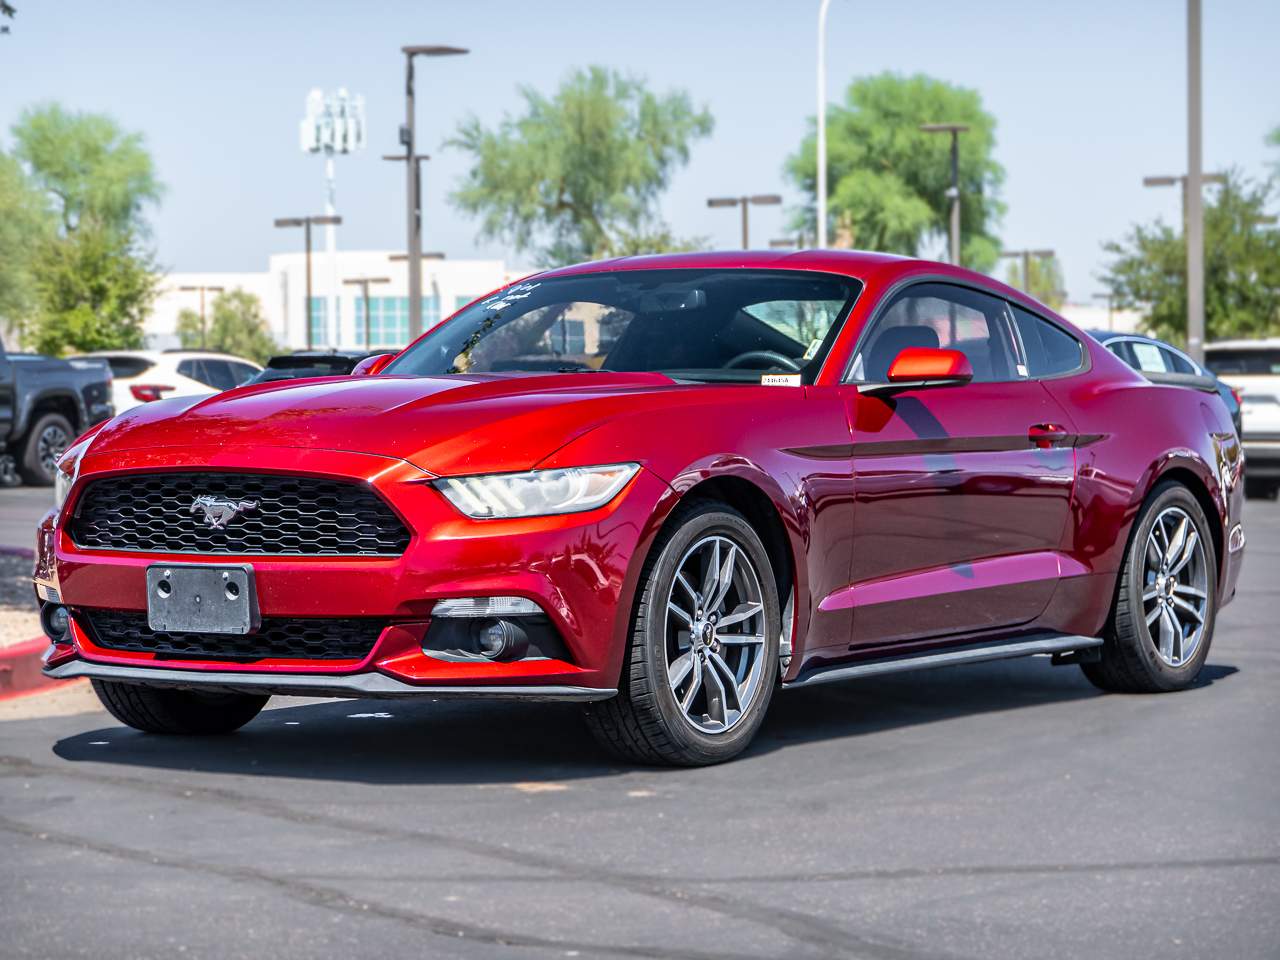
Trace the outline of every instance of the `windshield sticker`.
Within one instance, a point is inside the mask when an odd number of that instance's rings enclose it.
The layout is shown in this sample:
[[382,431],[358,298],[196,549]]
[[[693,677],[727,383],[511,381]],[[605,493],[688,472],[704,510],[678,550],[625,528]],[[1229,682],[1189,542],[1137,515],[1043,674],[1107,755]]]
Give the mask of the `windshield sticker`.
[[536,283],[523,283],[517,284],[494,296],[482,301],[481,306],[496,311],[504,309],[515,302],[529,297],[535,289],[542,284]]
[[801,386],[801,375],[797,373],[795,374],[762,374],[760,380],[761,385],[768,386],[788,386],[797,387]]
[[811,342],[804,354],[802,359],[806,360],[810,360],[814,358],[821,347],[822,342],[822,338],[814,338]]

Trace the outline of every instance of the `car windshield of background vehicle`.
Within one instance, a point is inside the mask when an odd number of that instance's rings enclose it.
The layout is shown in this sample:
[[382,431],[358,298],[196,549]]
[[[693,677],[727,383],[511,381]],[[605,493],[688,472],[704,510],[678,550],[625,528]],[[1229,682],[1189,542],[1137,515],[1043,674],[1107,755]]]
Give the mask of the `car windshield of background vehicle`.
[[411,347],[383,371],[393,375],[586,372],[659,372],[681,381],[759,383],[763,374],[798,374],[802,382],[812,383],[862,285],[851,278],[793,271],[683,270],[605,272],[522,282],[509,287],[463,311]]
[[1259,375],[1263,376],[1280,375],[1280,349],[1223,349],[1207,351],[1205,365],[1218,376],[1243,375]]

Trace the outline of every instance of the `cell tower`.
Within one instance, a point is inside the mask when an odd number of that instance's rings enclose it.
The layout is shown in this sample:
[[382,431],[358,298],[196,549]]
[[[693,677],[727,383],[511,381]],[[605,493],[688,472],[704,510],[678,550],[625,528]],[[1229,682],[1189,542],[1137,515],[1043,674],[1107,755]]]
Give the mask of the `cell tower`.
[[[353,154],[366,147],[364,97],[357,95],[352,97],[345,88],[339,88],[335,93],[327,94],[319,88],[313,88],[306,98],[306,114],[300,125],[300,144],[303,152],[325,155],[326,215],[336,215],[336,189],[335,156]],[[336,349],[340,343],[340,330],[337,305],[339,285],[336,251],[336,226],[330,223],[326,228],[326,250],[330,275],[329,291],[326,302],[326,340]],[[305,310],[306,322],[310,324],[311,308],[309,303]]]

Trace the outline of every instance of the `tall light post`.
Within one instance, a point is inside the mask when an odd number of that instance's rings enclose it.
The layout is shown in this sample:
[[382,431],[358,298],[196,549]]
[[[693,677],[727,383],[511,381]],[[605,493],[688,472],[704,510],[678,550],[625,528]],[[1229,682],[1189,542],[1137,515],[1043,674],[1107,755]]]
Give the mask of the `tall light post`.
[[817,224],[817,248],[826,248],[828,241],[827,206],[828,200],[826,122],[827,79],[826,74],[826,22],[831,0],[821,0],[819,12],[817,62],[817,118],[816,150],[817,204],[816,216]]
[[1030,272],[1032,258],[1041,259],[1050,259],[1056,255],[1053,249],[1023,249],[1017,250],[1002,251],[999,256],[1005,258],[1020,259],[1022,264],[1021,286],[1025,293],[1032,296]]
[[1094,293],[1092,298],[1105,300],[1107,307],[1107,327],[1108,331],[1114,330],[1114,295],[1112,291],[1104,292]]
[[921,131],[929,133],[949,133],[951,138],[950,153],[951,185],[947,193],[950,203],[949,260],[954,265],[960,265],[960,253],[961,249],[960,238],[960,190],[958,144],[960,133],[966,132],[970,129],[968,125],[955,123],[927,123],[920,126]]
[[183,292],[199,292],[199,311],[201,334],[200,345],[202,349],[207,347],[206,299],[206,291],[222,292],[226,289],[222,286],[206,285],[188,285],[177,288]]
[[306,333],[306,346],[308,350],[313,349],[313,341],[311,317],[312,305],[312,225],[339,225],[342,221],[342,217],[329,215],[315,215],[303,217],[278,218],[273,221],[276,228],[289,228],[300,227],[304,228],[305,258],[305,295],[304,322]]
[[[324,155],[325,161],[326,195],[325,213],[329,216],[336,216],[336,183],[335,156],[351,154],[364,149],[366,144],[364,102],[361,96],[352,97],[346,89],[340,88],[335,93],[326,95],[321,89],[311,89],[307,98],[306,115],[300,124],[300,146],[305,153]],[[338,308],[338,270],[336,244],[336,224],[330,223],[325,227],[329,282],[327,301],[326,334],[336,344],[340,339]]]
[[741,207],[741,228],[743,249],[749,249],[749,217],[748,210],[751,205],[778,205],[782,203],[782,197],[778,195],[756,195],[752,196],[711,198],[706,201],[709,208]]
[[[405,58],[405,123],[400,127],[399,140],[404,149],[404,156],[389,158],[405,161],[408,232],[408,255],[411,261],[417,262],[421,253],[421,226],[420,163],[425,157],[415,152],[415,95],[414,62],[416,56],[437,57],[468,54],[468,49],[441,45],[409,45],[401,48]],[[409,340],[416,339],[422,332],[421,281],[419,270],[409,270]]]
[[1187,181],[1185,196],[1185,229],[1187,265],[1188,353],[1197,363],[1203,363],[1205,322],[1204,309],[1204,257],[1202,175],[1201,29],[1201,0],[1187,0],[1188,152]]
[[348,278],[342,282],[346,285],[359,286],[361,290],[363,309],[364,346],[367,351],[371,348],[371,301],[369,289],[372,284],[386,284],[392,281],[387,277],[369,277]]

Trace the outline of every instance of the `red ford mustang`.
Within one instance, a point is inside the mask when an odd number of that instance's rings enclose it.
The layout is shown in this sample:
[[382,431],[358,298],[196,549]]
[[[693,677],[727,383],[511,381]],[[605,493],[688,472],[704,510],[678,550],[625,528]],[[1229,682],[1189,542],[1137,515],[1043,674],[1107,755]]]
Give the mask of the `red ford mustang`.
[[469,305],[397,355],[369,359],[355,376],[257,384],[210,397],[169,399],[134,408],[81,438],[60,461],[59,508],[42,523],[35,581],[52,644],[45,667],[51,677],[91,677],[104,704],[122,722],[152,733],[225,733],[251,720],[270,696],[488,696],[581,701],[589,727],[605,745],[636,761],[702,765],[738,754],[756,733],[775,690],[915,668],[1035,654],[1078,665],[1104,690],[1169,691],[1190,685],[1207,659],[1217,608],[1232,597],[1242,561],[1242,455],[1229,415],[1217,396],[1148,382],[1041,304],[984,276],[940,264],[859,252],[634,257],[537,274]]

